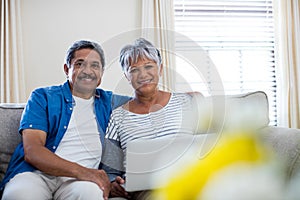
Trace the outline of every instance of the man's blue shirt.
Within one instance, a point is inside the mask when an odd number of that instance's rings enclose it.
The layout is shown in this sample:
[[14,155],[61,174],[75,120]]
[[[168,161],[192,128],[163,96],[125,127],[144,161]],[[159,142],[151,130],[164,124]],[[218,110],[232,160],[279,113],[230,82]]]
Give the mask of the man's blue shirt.
[[[29,98],[21,118],[19,131],[20,135],[24,129],[36,129],[44,131],[47,133],[46,143],[45,146],[54,153],[67,129],[73,109],[74,102],[68,82],[65,82],[63,85],[41,88],[34,90]],[[96,117],[102,145],[104,145],[104,138],[105,132],[110,116],[112,110],[128,101],[129,97],[113,94],[109,91],[105,91],[98,88],[96,89],[94,105]],[[21,142],[17,147],[12,157],[3,181],[1,182],[0,189],[2,189],[7,182],[17,174],[23,172],[36,170],[37,169],[24,160],[24,152],[23,143]]]

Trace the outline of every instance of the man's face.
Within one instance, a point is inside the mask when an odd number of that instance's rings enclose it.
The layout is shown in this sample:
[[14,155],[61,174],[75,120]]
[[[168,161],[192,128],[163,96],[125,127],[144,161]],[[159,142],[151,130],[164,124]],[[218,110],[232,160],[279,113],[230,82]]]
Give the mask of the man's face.
[[99,54],[95,50],[89,49],[81,49],[75,52],[74,57],[71,61],[71,65],[69,68],[65,63],[64,69],[69,78],[68,79],[70,83],[72,94],[79,97],[87,99],[95,94],[95,89],[100,85],[103,72],[103,67],[101,64],[101,59]]

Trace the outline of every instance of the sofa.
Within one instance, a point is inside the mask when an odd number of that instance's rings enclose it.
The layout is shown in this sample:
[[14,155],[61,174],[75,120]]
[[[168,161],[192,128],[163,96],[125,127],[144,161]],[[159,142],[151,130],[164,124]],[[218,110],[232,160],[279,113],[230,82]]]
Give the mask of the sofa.
[[23,110],[25,105],[24,104],[4,103],[0,105],[0,180],[2,180],[6,171],[11,156],[14,150],[18,143],[22,140],[21,136],[18,132],[19,124],[21,116]]
[[[202,134],[210,134],[210,132],[214,132],[221,128],[229,130],[229,127],[242,128],[248,127],[251,123],[251,128],[255,128],[260,135],[264,142],[272,147],[272,150],[286,165],[284,172],[285,176],[291,179],[300,176],[300,130],[296,129],[273,126],[269,125],[268,109],[268,102],[267,95],[263,92],[258,91],[251,93],[236,95],[219,96],[215,98],[211,97],[204,97],[198,101],[199,121],[197,121],[197,131]],[[25,104],[7,103],[2,103],[0,106],[0,180],[2,180],[14,149],[21,140],[21,136],[18,132],[19,123]]]

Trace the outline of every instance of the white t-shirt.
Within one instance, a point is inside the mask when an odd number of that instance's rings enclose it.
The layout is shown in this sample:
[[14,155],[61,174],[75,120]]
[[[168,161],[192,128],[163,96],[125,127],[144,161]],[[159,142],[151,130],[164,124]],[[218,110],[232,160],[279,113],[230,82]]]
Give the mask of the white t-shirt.
[[97,121],[96,116],[94,110],[94,96],[88,100],[73,96],[75,103],[69,124],[68,128],[59,145],[55,153],[61,157],[65,159],[70,161],[75,162],[83,166],[90,168],[98,168],[101,160],[102,148],[99,132],[97,126]]

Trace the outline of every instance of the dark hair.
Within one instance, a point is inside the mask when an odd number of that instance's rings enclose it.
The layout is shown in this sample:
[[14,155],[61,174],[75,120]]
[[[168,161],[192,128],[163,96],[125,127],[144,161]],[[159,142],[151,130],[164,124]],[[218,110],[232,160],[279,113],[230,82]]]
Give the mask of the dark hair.
[[123,71],[124,71],[132,64],[138,62],[139,59],[143,59],[147,58],[147,59],[155,61],[159,66],[162,62],[161,56],[159,50],[151,43],[145,39],[143,38],[139,38],[134,41],[134,44],[130,45],[127,45],[122,48],[120,52],[120,56],[119,61],[122,67]]
[[70,68],[71,61],[74,57],[75,52],[81,49],[91,49],[96,51],[100,56],[102,67],[104,70],[105,62],[104,52],[101,46],[97,43],[92,41],[84,40],[80,40],[78,41],[77,41],[70,46],[67,52],[66,59],[65,57],[65,62]]

